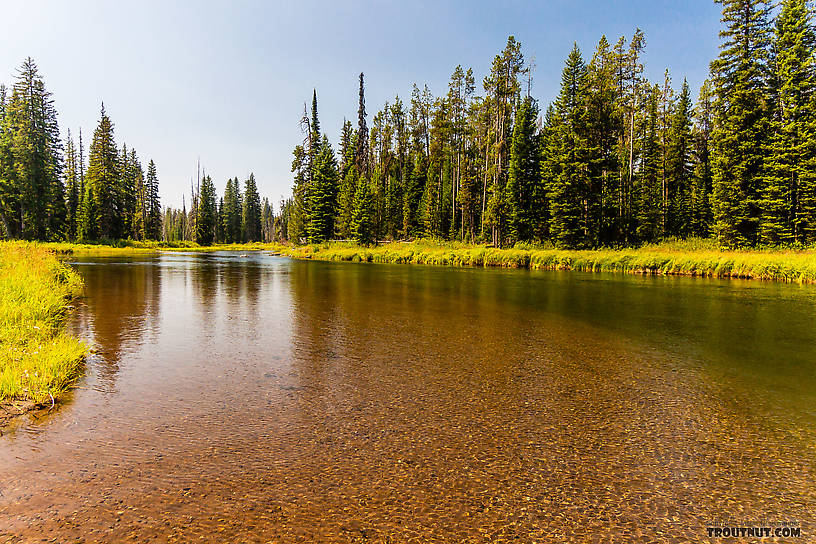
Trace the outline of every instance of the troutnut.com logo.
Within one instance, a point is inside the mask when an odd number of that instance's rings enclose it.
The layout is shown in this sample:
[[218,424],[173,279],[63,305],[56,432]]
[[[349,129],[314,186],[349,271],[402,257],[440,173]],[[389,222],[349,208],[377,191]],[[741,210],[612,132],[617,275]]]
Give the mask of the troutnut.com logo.
[[739,522],[729,521],[719,521],[706,524],[708,537],[717,538],[781,538],[802,537],[802,532],[800,524],[796,521],[770,521],[766,520],[758,521],[750,521],[744,520]]

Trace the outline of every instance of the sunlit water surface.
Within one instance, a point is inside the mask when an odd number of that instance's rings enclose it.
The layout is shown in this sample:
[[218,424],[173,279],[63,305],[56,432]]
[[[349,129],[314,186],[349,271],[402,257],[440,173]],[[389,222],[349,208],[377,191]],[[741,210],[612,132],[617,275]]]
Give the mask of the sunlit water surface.
[[607,542],[699,542],[707,539],[706,527],[718,519],[799,521],[805,540],[816,537],[816,287],[757,282],[567,273],[299,262],[258,253],[225,253],[83,260],[75,263],[87,286],[69,327],[97,349],[71,398],[58,409],[29,418],[0,439],[0,540],[18,541],[413,542]]

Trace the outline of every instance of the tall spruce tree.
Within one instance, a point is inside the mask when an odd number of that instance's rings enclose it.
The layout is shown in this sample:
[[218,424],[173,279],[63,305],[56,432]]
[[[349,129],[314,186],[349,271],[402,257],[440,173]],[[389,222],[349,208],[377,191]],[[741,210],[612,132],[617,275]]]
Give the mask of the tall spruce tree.
[[66,200],[66,234],[68,239],[72,241],[77,239],[77,226],[78,214],[80,210],[81,190],[80,184],[77,153],[72,137],[69,129],[65,147],[65,160]]
[[110,119],[107,115],[103,103],[100,120],[95,131],[89,155],[89,163],[86,181],[88,188],[89,202],[85,211],[87,224],[83,230],[86,239],[102,238],[113,239],[121,236],[119,216],[121,212],[118,192],[119,176],[119,165],[117,148],[114,140],[113,125]]
[[210,176],[204,176],[201,182],[200,192],[198,196],[198,204],[196,208],[195,231],[195,240],[198,244],[205,245],[212,245],[215,239],[216,228],[215,223],[217,219],[217,209],[215,188]]
[[585,125],[584,120],[585,110],[583,106],[586,91],[587,69],[576,43],[568,56],[562,75],[561,91],[557,99],[551,138],[553,139],[552,154],[546,159],[552,163],[548,169],[551,177],[548,181],[548,197],[550,205],[551,235],[556,244],[563,247],[575,247],[587,245],[588,237],[582,221],[583,215],[582,197],[588,184],[588,165],[586,161],[586,145],[584,131]]
[[694,110],[693,136],[694,140],[694,176],[692,196],[692,220],[691,231],[694,236],[707,237],[710,233],[712,219],[710,202],[712,186],[711,149],[711,136],[713,117],[713,107],[710,81],[706,80],[701,86],[697,103]]
[[657,86],[653,86],[646,95],[647,109],[644,121],[644,137],[642,145],[642,162],[641,167],[636,173],[635,183],[633,187],[633,201],[632,210],[635,221],[635,235],[637,240],[641,242],[651,242],[656,241],[662,232],[661,210],[662,190],[662,154],[660,138],[660,110],[659,105],[662,95],[661,89]]
[[244,238],[243,242],[254,242],[261,241],[261,204],[253,172],[245,182],[244,194],[242,212]]
[[687,236],[692,233],[693,200],[692,196],[693,176],[692,102],[688,82],[684,80],[679,98],[674,108],[666,144],[666,179],[667,223],[665,235],[673,236]]
[[62,148],[57,121],[57,115],[51,95],[45,88],[43,80],[34,61],[28,57],[18,70],[17,80],[14,84],[11,96],[7,99],[4,87],[2,94],[2,125],[0,131],[0,221],[7,236],[42,240],[63,238],[66,231],[66,210],[64,188],[62,181]]
[[374,205],[368,182],[364,177],[358,181],[355,197],[355,202],[354,211],[352,219],[352,235],[354,239],[358,244],[365,245],[371,244],[374,240],[374,235],[373,231],[374,225]]
[[715,231],[721,243],[727,246],[742,246],[756,243],[758,238],[761,181],[764,171],[763,157],[768,131],[768,58],[770,38],[769,3],[765,0],[723,0],[722,22],[725,28],[719,33],[722,41],[718,58],[710,64],[715,88],[717,118],[712,135],[713,200]]
[[328,140],[324,139],[321,143],[320,148],[313,167],[312,184],[309,195],[309,222],[307,228],[309,242],[320,242],[331,238],[334,231],[334,221],[336,206],[338,179],[338,172],[336,160]]
[[507,191],[511,237],[516,241],[531,241],[536,228],[536,197],[540,191],[539,187],[541,180],[536,122],[538,117],[538,107],[534,100],[528,96],[522,102],[517,112],[511,145]]
[[158,179],[156,166],[152,158],[149,162],[145,184],[145,208],[146,212],[145,235],[147,239],[154,240],[159,240],[161,233],[161,205],[158,190]]
[[816,162],[816,113],[813,108],[816,98],[816,67],[814,63],[814,48],[816,44],[812,23],[813,13],[807,0],[783,0],[776,22],[772,50],[772,97],[771,138],[768,145],[767,161],[760,203],[762,210],[759,236],[762,243],[772,244],[782,242],[812,242],[816,233],[816,173],[812,170]]

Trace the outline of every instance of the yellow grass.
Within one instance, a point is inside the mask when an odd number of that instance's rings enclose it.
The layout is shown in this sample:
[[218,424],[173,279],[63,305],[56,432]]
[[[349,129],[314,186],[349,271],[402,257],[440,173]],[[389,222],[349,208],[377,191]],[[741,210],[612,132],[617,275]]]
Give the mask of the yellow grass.
[[511,248],[499,249],[486,246],[428,240],[419,240],[411,243],[394,242],[372,247],[363,247],[348,243],[327,243],[296,247],[282,246],[276,250],[295,258],[360,262],[401,263],[451,266],[471,266],[615,272],[736,278],[746,278],[808,283],[816,282],[816,253],[810,250],[719,250],[712,242],[705,240],[692,240],[651,245],[630,249],[569,250],[521,245]]
[[0,400],[23,399],[38,402],[59,398],[76,379],[81,372],[88,346],[65,333],[65,320],[72,298],[81,293],[83,284],[77,273],[59,261],[53,253],[37,244],[21,242],[0,242]]

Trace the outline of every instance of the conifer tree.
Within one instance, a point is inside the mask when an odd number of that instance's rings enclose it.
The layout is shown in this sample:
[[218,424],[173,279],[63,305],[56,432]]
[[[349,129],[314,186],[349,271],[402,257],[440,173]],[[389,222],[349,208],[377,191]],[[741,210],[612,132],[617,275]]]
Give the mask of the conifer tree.
[[653,86],[647,96],[647,109],[644,126],[645,137],[642,146],[642,164],[640,169],[637,173],[633,190],[633,213],[635,220],[635,236],[641,242],[655,242],[662,232],[662,204],[662,155],[660,137],[660,113],[659,103],[663,94],[659,86]]
[[261,205],[254,174],[251,173],[249,177],[245,182],[245,186],[243,198],[243,207],[242,212],[244,237],[243,242],[254,242],[261,241]]
[[691,232],[696,236],[705,237],[709,235],[712,222],[710,200],[712,188],[711,148],[711,137],[713,114],[712,94],[710,82],[706,80],[701,87],[697,103],[694,112],[694,125],[693,129],[694,147],[694,170],[692,198],[692,221]]
[[145,184],[146,217],[145,230],[145,235],[147,239],[156,240],[160,239],[161,219],[161,205],[158,190],[158,185],[157,168],[152,158],[149,162]]
[[548,198],[550,203],[551,235],[556,244],[563,247],[572,247],[583,246],[588,242],[582,219],[582,206],[581,197],[588,183],[588,166],[585,160],[584,115],[585,110],[582,106],[585,97],[587,69],[576,43],[567,59],[562,75],[561,91],[556,101],[556,107],[552,137],[554,141],[553,154],[547,158],[552,164],[549,169],[551,177],[549,181]]
[[113,126],[110,119],[107,115],[103,103],[99,123],[95,131],[89,155],[89,164],[86,180],[89,198],[85,211],[87,224],[84,233],[86,239],[93,239],[97,237],[109,239],[117,238],[121,234],[118,230],[120,209],[118,195],[119,172],[118,155],[114,139]]
[[507,189],[509,214],[510,234],[515,241],[531,241],[535,228],[536,196],[539,192],[539,186],[541,178],[539,158],[538,140],[536,132],[536,121],[538,117],[538,107],[534,100],[528,96],[522,102],[517,112],[511,146]]
[[369,137],[366,119],[364,75],[361,71],[359,78],[359,92],[358,115],[358,122],[355,159],[358,174],[361,178],[368,179],[370,173],[369,170],[368,156],[369,152],[368,145],[368,137]]
[[14,220],[16,205],[16,177],[14,173],[13,162],[11,125],[8,119],[7,113],[8,107],[6,86],[0,83],[0,224],[1,234],[5,239],[14,235]]
[[66,234],[68,239],[72,241],[77,239],[77,232],[78,214],[80,210],[81,191],[80,184],[76,149],[69,129],[67,137],[65,149],[65,163],[66,169],[65,173],[66,183]]
[[331,238],[334,231],[334,219],[336,207],[338,176],[337,165],[335,157],[328,140],[324,139],[321,144],[319,153],[316,159],[312,179],[312,184],[309,196],[309,221],[307,230],[310,242],[320,242]]
[[363,245],[367,245],[373,243],[374,239],[373,234],[373,217],[374,211],[372,197],[367,180],[363,178],[358,183],[355,195],[355,202],[354,213],[352,219],[352,235],[356,243]]
[[214,185],[210,176],[204,176],[201,183],[200,192],[198,196],[198,205],[196,209],[195,232],[195,240],[198,244],[207,246],[213,244],[215,238],[216,206],[216,197]]
[[61,239],[65,234],[66,211],[62,181],[62,149],[56,113],[51,95],[45,88],[44,83],[33,60],[28,57],[18,70],[18,77],[13,87],[11,97],[7,98],[4,88],[2,94],[2,126],[0,130],[0,208],[0,217],[4,230],[8,236],[42,240],[49,239]]
[[713,146],[712,152],[714,227],[720,242],[727,246],[738,246],[757,243],[760,209],[759,199],[763,172],[763,158],[768,130],[767,77],[768,50],[770,37],[768,17],[770,9],[767,0],[723,0],[722,21],[725,27],[720,33],[722,40],[719,56],[711,65],[715,88],[717,120],[712,134]]
[[688,83],[684,80],[679,98],[675,106],[669,129],[668,140],[666,146],[666,196],[668,217],[666,234],[673,236],[688,236],[692,231],[692,202],[693,169],[692,112],[692,103]]
[[816,114],[813,108],[816,91],[816,67],[814,63],[814,48],[816,44],[812,22],[813,14],[807,0],[784,0],[776,21],[772,52],[773,110],[771,125],[772,136],[768,146],[767,161],[760,203],[762,211],[760,227],[760,241],[770,244],[789,241],[801,243],[813,241],[816,230],[816,198],[813,167],[816,156]]

